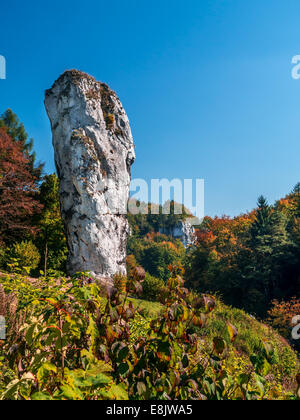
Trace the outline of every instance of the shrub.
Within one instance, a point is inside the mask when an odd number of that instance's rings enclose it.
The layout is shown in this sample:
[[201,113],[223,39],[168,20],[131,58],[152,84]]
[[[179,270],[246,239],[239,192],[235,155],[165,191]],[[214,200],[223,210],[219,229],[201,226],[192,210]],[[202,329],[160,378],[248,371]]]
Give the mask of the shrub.
[[148,273],[146,273],[145,279],[142,286],[143,288],[142,296],[145,300],[154,301],[162,301],[162,298],[165,294],[165,289],[166,289],[165,285],[163,281],[157,278],[152,276]]
[[[8,335],[0,347],[0,400],[35,400],[39,399],[68,400],[130,399],[135,400],[241,399],[264,399],[285,398],[296,399],[295,395],[282,393],[280,380],[275,374],[274,381],[262,376],[269,371],[271,365],[276,367],[278,353],[271,340],[264,340],[264,346],[259,346],[252,364],[245,355],[239,356],[234,347],[239,338],[240,325],[226,324],[226,330],[216,336],[212,333],[207,343],[194,332],[195,327],[200,331],[216,316],[228,320],[229,308],[224,308],[210,296],[190,296],[183,286],[182,271],[177,267],[170,267],[170,277],[167,284],[168,294],[165,304],[154,317],[145,318],[137,307],[144,303],[128,297],[140,291],[144,277],[141,269],[135,270],[133,278],[127,280],[126,295],[120,293],[114,288],[108,290],[105,298],[101,296],[103,289],[88,280],[84,282],[85,273],[79,273],[70,279],[38,281],[18,275],[1,277],[3,301],[13,292],[18,296],[18,313],[24,317],[16,333]],[[294,352],[286,353],[287,367],[291,367],[290,373],[294,376],[298,365],[296,359],[294,368],[289,361]],[[234,317],[237,321],[242,318],[242,312],[237,312]]]
[[5,267],[6,263],[6,249],[4,247],[0,247],[0,267],[3,268]]
[[21,241],[23,242],[14,244],[9,254],[7,266],[13,271],[19,270],[24,274],[28,274],[32,271],[37,268],[41,258],[38,250],[36,246],[30,241]]
[[125,275],[120,274],[116,274],[114,277],[114,285],[116,289],[117,289],[119,293],[126,293],[127,276]]

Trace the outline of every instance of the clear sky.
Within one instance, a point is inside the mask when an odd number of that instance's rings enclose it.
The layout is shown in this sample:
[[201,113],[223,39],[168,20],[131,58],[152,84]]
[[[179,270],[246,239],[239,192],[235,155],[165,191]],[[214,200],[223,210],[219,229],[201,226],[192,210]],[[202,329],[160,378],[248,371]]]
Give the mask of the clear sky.
[[293,56],[300,53],[300,0],[84,0],[20,1],[1,2],[0,15],[0,54],[7,59],[7,80],[0,80],[0,114],[9,106],[16,112],[35,141],[35,149],[39,160],[46,161],[46,172],[54,172],[54,165],[50,126],[43,105],[44,92],[65,69],[76,68],[87,72],[110,85],[118,94],[130,119],[136,147],[137,159],[133,169],[133,177],[149,180],[153,178],[204,178],[206,186],[205,197],[205,211],[207,215],[224,214],[235,215],[254,208],[258,195],[263,194],[272,202],[289,192],[300,179],[300,80],[292,80],[291,73]]

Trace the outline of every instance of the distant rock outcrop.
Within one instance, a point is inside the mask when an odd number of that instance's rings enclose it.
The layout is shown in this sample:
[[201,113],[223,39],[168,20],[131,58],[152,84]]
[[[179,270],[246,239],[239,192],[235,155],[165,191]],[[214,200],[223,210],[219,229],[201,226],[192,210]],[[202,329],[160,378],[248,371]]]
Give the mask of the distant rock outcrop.
[[69,252],[67,267],[70,274],[80,271],[88,271],[100,278],[110,278],[117,273],[126,274],[126,243],[129,229],[126,215],[132,164],[135,158],[134,146],[128,118],[116,94],[106,85],[97,81],[92,77],[76,70],[70,70],[62,74],[50,90],[46,91],[45,104],[51,123],[56,166],[60,184],[61,213],[65,226]]
[[183,244],[186,248],[187,247],[194,244],[196,239],[195,230],[193,225],[187,220],[183,221],[179,221],[177,224],[170,228],[160,228],[159,232],[166,235],[174,237],[175,239],[179,239]]

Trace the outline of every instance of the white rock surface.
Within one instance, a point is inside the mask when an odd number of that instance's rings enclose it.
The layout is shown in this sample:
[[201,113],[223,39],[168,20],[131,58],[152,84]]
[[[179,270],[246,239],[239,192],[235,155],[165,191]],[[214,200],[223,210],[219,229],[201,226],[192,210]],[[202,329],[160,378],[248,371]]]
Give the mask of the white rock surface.
[[126,274],[126,245],[129,228],[126,216],[131,174],[131,166],[135,158],[134,146],[128,118],[117,95],[106,85],[97,81],[92,77],[75,69],[63,73],[45,95],[45,105],[51,124],[56,166],[60,184],[61,213],[65,226],[69,252],[67,267],[70,274],[80,271],[89,271],[101,278],[110,278],[117,273]]
[[194,244],[196,239],[195,232],[195,230],[192,224],[188,220],[182,221],[180,221],[175,225],[171,228],[168,228],[160,229],[160,233],[170,236],[174,237],[175,239],[179,239],[183,244],[186,248],[187,247]]

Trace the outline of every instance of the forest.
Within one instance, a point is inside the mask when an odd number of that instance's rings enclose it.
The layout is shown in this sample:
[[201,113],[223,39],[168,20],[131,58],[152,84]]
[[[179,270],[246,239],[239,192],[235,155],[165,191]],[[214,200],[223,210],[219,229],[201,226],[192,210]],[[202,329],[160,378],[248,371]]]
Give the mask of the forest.
[[36,161],[33,142],[15,113],[9,109],[0,118],[0,313],[6,319],[6,338],[0,341],[0,399],[31,400],[104,400],[147,400],[151,399],[172,400],[257,400],[272,399],[293,400],[300,399],[299,340],[292,338],[293,320],[300,315],[300,184],[295,179],[295,188],[271,205],[261,193],[251,212],[235,217],[206,217],[196,229],[196,243],[186,248],[179,240],[159,233],[161,227],[171,227],[190,216],[187,208],[183,215],[174,214],[173,202],[170,215],[160,214],[128,214],[131,233],[127,245],[127,276],[116,274],[115,288],[106,292],[88,273],[80,272],[70,278],[65,270],[68,252],[63,223],[60,215],[59,182],[56,174],[45,174],[43,164]]

